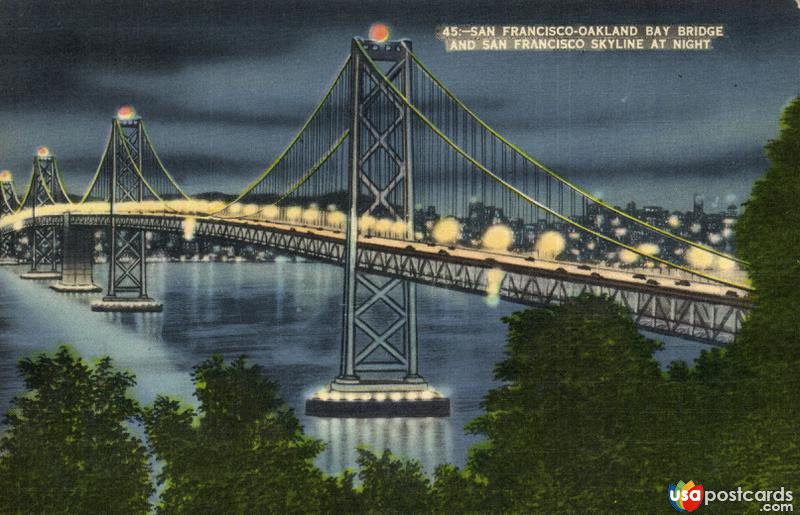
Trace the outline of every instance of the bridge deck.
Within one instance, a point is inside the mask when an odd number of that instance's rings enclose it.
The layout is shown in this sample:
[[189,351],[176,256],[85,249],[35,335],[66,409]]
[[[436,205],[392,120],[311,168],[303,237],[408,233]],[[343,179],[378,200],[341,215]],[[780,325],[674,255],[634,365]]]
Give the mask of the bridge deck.
[[[412,242],[378,236],[361,236],[359,246],[358,267],[367,272],[407,279],[425,284],[479,294],[493,293],[509,301],[531,305],[556,304],[584,292],[609,295],[627,307],[640,327],[653,331],[713,343],[731,342],[751,304],[746,290],[702,280],[694,280],[659,273],[658,269],[647,272],[536,258],[530,256],[419,242]],[[194,219],[194,237],[209,237],[265,246],[315,259],[341,264],[343,260],[345,235],[342,230],[283,222],[217,218],[200,213],[145,212],[117,214],[117,226],[183,234],[185,219]],[[103,227],[109,225],[109,214],[70,214],[70,224]],[[57,226],[63,224],[64,215],[37,216],[36,225]],[[17,222],[13,227],[6,225],[1,230],[17,230],[32,225],[30,218]]]

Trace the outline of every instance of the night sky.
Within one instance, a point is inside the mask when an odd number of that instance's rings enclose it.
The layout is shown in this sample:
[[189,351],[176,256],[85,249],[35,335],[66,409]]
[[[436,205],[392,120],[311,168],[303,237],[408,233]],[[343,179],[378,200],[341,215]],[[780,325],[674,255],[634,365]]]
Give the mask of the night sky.
[[[421,60],[494,128],[557,171],[614,203],[656,204],[688,210],[694,193],[702,194],[711,210],[744,201],[754,180],[767,168],[762,146],[777,134],[779,112],[800,90],[800,11],[797,0],[711,1],[672,0],[584,1],[348,1],[112,1],[2,0],[0,12],[0,168],[11,168],[19,182],[26,181],[35,147],[45,144],[57,155],[69,189],[82,193],[97,166],[116,108],[131,103],[143,117],[165,164],[189,193],[207,191],[238,192],[264,169],[302,124],[345,59],[353,36],[366,34],[371,23],[379,20],[390,25],[393,37],[411,38]],[[567,52],[447,53],[434,35],[437,24],[530,24],[723,23],[728,35],[710,52]]]

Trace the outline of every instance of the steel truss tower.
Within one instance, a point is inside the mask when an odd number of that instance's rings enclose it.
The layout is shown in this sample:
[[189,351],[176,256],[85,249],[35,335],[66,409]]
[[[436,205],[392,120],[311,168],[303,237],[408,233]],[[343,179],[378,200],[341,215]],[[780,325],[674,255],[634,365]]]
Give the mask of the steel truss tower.
[[407,240],[414,241],[414,193],[410,110],[385,81],[384,74],[405,97],[411,97],[411,42],[407,40],[379,42],[354,39],[352,46],[350,64],[350,139],[348,181],[349,200],[344,257],[344,283],[342,343],[339,373],[328,389],[319,391],[306,401],[306,414],[327,417],[371,417],[446,416],[450,414],[450,400],[431,388],[419,374],[418,363],[416,285],[401,278],[366,274],[366,263],[359,262],[365,254],[358,241],[359,226],[371,217],[399,220],[405,224]]
[[33,174],[30,188],[23,207],[31,207],[31,224],[28,232],[28,236],[31,267],[29,271],[19,276],[25,279],[55,279],[60,278],[61,248],[61,235],[59,229],[51,226],[42,226],[37,223],[37,209],[50,205],[66,199],[57,198],[62,190],[59,181],[55,157],[48,153],[37,153],[34,159]]
[[[418,347],[415,284],[403,279],[372,275],[363,271],[363,263],[359,263],[359,226],[367,217],[400,219],[407,228],[406,239],[414,240],[414,211],[411,112],[386,83],[374,66],[378,67],[406,97],[411,97],[411,42],[407,40],[385,42],[353,40],[351,55],[351,114],[348,181],[349,203],[346,232],[342,338],[340,372],[330,386],[330,395],[324,392],[306,402],[306,412],[311,415],[328,416],[440,416],[449,414],[449,400],[430,389],[418,372]],[[335,402],[343,396],[349,402]]]
[[[10,216],[19,206],[11,176],[0,179],[0,217]],[[0,232],[0,265],[6,265],[17,264],[16,243],[15,233],[11,231]]]
[[[408,225],[409,237],[413,239],[413,192],[410,118],[406,108],[390,91],[368,64],[354,40],[351,60],[352,72],[349,191],[350,199],[346,246],[344,296],[344,322],[340,373],[335,382],[347,385],[370,379],[378,381],[397,380],[413,383],[423,383],[418,371],[415,284],[401,279],[376,277],[358,270],[358,222],[363,216],[388,217],[402,220]],[[365,44],[368,54],[375,63],[388,64],[387,76],[394,81],[407,97],[411,94],[409,40],[385,44]]]
[[112,161],[109,200],[110,208],[110,252],[107,294],[102,301],[91,304],[94,311],[162,311],[162,306],[147,295],[146,245],[146,231],[140,229],[118,228],[116,224],[116,209],[120,203],[138,203],[144,201],[145,185],[142,173],[142,145],[145,143],[141,118],[135,117],[131,119],[113,119],[111,154]]

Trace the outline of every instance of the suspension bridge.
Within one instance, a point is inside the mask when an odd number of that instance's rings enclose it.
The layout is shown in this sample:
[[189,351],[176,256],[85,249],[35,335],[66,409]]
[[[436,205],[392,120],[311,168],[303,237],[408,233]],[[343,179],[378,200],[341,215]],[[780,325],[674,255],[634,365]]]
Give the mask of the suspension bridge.
[[[307,413],[322,416],[433,416],[449,414],[449,400],[427,384],[419,371],[416,289],[417,283],[484,295],[525,305],[548,306],[584,293],[605,294],[627,308],[640,329],[716,344],[733,341],[750,306],[750,289],[742,272],[745,263],[733,256],[637,218],[593,196],[524,152],[480,119],[418,59],[409,40],[377,42],[355,38],[350,53],[323,98],[288,145],[257,179],[230,201],[193,200],[174,180],[157,154],[142,119],[130,108],[122,108],[112,121],[108,141],[94,176],[83,196],[73,196],[66,190],[56,157],[42,146],[36,153],[28,187],[20,197],[10,176],[0,176],[0,264],[31,263],[21,278],[53,280],[52,289],[64,292],[98,292],[92,273],[95,232],[102,228],[109,234],[108,279],[105,295],[91,304],[94,311],[161,311],[161,304],[147,295],[146,234],[164,232],[261,246],[342,266],[344,270],[342,341],[339,376],[307,401]],[[465,224],[475,203],[496,208],[507,222],[471,230]],[[535,240],[556,242],[548,247],[524,246],[514,228],[533,228]],[[422,220],[422,206],[437,213],[437,221]]]

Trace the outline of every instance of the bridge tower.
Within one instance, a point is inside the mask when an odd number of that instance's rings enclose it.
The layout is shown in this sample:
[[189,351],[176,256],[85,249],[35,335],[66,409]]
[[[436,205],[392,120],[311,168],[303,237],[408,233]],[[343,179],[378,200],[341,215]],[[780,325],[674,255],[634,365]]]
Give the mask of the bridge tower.
[[100,301],[93,302],[91,306],[92,311],[115,312],[160,312],[163,306],[147,295],[146,251],[146,233],[143,229],[117,227],[117,210],[122,203],[141,203],[145,198],[145,182],[142,174],[143,154],[143,147],[146,143],[141,118],[136,115],[132,108],[127,107],[120,109],[117,117],[112,120],[112,133],[106,158],[110,160],[109,222],[110,248],[108,285],[107,295]]
[[321,416],[448,416],[450,409],[449,400],[430,387],[419,373],[415,284],[401,279],[371,275],[359,270],[359,219],[368,216],[402,220],[406,224],[408,240],[414,240],[414,212],[411,112],[383,81],[372,66],[375,62],[406,97],[411,97],[411,42],[407,40],[383,42],[356,39],[352,41],[350,109],[351,113],[348,190],[349,202],[345,248],[344,308],[340,371],[328,388],[317,393],[306,402],[306,414]]
[[22,279],[42,280],[59,279],[61,275],[60,267],[61,255],[61,231],[53,226],[39,225],[39,219],[43,216],[36,212],[41,212],[43,207],[60,203],[68,202],[68,198],[61,185],[56,159],[46,147],[39,147],[34,158],[33,171],[29,188],[22,202],[22,207],[31,209],[31,222],[28,233],[28,242],[31,267],[29,271],[20,275]]
[[[5,170],[0,172],[0,218],[9,216],[15,212],[19,206],[19,201],[17,197],[11,172]],[[18,264],[16,249],[16,239],[14,231],[10,230],[0,231],[0,266],[5,265],[14,265]]]

